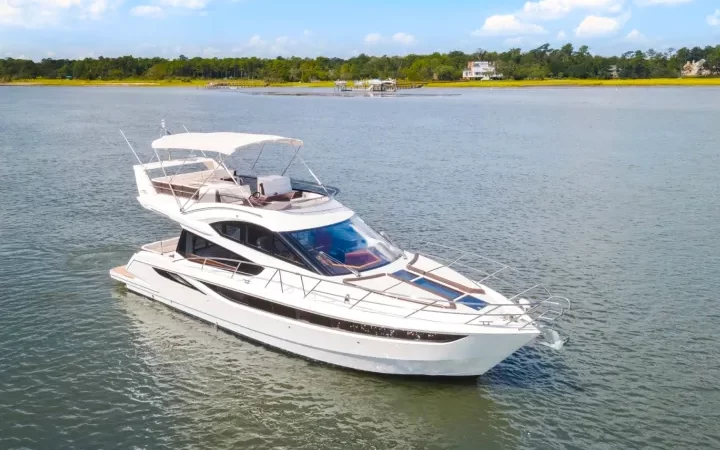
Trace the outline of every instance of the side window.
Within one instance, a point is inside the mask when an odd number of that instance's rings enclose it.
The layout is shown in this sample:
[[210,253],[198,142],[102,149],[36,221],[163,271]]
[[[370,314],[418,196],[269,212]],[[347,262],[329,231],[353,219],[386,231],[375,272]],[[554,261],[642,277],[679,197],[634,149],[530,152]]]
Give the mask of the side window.
[[294,264],[304,267],[306,266],[292,249],[288,247],[278,235],[260,226],[251,223],[237,222],[219,222],[211,225],[220,234],[225,237],[236,241]]
[[244,223],[238,222],[220,222],[212,225],[213,228],[220,234],[227,238],[235,241],[241,243],[245,243],[245,235],[246,227]]
[[245,264],[241,262],[252,263],[247,259],[221,246],[184,230],[178,243],[178,253],[196,262],[208,264],[221,268],[245,273],[253,275],[257,275],[263,271],[262,267],[252,264]]
[[281,258],[289,262],[296,264],[303,265],[299,259],[293,251],[276,235],[275,235],[273,239],[273,245],[272,252],[274,256]]
[[216,253],[213,250],[216,245],[209,241],[201,237],[195,235],[191,235],[192,241],[192,253],[196,255],[204,256],[208,256],[212,253]]
[[257,248],[265,252],[270,253],[272,252],[272,247],[273,233],[262,227],[247,223],[247,243],[249,246]]

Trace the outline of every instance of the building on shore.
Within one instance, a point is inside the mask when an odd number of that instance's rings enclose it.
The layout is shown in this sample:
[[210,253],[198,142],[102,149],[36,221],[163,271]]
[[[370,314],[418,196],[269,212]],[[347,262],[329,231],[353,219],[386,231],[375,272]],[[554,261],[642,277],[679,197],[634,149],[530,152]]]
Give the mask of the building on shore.
[[617,65],[610,65],[607,70],[609,73],[611,78],[613,79],[617,79],[619,78],[619,74],[618,70]]
[[482,80],[501,79],[503,76],[496,71],[496,66],[494,62],[486,61],[470,61],[467,63],[467,67],[463,72],[463,79],[472,80]]
[[681,73],[682,77],[689,76],[699,76],[710,75],[711,71],[705,68],[704,69],[705,59],[701,59],[698,61],[687,61],[683,67]]

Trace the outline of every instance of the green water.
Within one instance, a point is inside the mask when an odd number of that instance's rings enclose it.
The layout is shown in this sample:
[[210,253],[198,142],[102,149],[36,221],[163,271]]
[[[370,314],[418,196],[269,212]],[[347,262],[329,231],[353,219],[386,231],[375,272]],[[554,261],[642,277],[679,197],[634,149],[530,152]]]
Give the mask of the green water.
[[[241,448],[405,448],[515,449],[720,448],[720,342],[716,288],[720,275],[720,89],[569,89],[466,91],[455,97],[356,98],[247,96],[240,92],[162,89],[0,87],[0,418],[0,448],[136,448],[140,449]],[[560,353],[536,345],[522,350],[484,376],[457,381],[383,377],[332,368],[253,345],[121,290],[108,278],[107,269],[125,263],[139,245],[176,234],[176,225],[139,207],[131,166],[135,161],[117,131],[121,126],[146,158],[162,117],[175,130],[259,132],[292,136],[305,140],[304,157],[323,182],[342,188],[340,199],[368,221],[405,244],[429,240],[476,251],[519,268],[575,301],[560,331],[572,339]]]

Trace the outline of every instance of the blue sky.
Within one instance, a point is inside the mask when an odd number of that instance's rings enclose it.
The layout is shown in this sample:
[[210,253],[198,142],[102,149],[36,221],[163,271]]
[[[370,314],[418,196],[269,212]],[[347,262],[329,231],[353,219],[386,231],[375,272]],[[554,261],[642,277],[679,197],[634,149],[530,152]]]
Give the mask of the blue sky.
[[215,0],[0,0],[0,57],[23,57],[37,60],[46,57],[66,57],[73,58],[123,55],[176,57],[180,54],[191,56],[331,56],[348,57],[358,53],[375,54],[395,54],[445,52],[455,49],[471,51],[479,47],[501,51],[513,47],[532,48],[547,42],[556,47],[571,41],[574,45],[588,44],[593,52],[602,54],[619,53],[626,50],[720,44],[720,0],[474,0],[435,1],[424,0],[364,1],[346,2],[331,1]]

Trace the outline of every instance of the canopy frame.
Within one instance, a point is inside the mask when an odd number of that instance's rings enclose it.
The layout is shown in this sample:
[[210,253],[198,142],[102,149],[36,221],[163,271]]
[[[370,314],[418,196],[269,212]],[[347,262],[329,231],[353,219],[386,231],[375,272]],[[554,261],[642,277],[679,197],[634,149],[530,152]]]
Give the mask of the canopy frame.
[[[205,152],[217,153],[217,157],[213,158],[217,164],[210,174],[206,177],[198,188],[198,193],[221,166],[237,187],[241,186],[225,163],[225,157],[233,155],[238,150],[260,144],[261,148],[251,170],[254,169],[263,152],[265,145],[269,143],[285,144],[291,146],[294,150],[292,158],[281,174],[284,175],[296,159],[300,160],[312,177],[325,192],[330,197],[328,190],[300,156],[299,152],[303,145],[303,140],[272,135],[224,132],[204,133],[191,132],[183,125],[184,133],[172,134],[167,130],[164,118],[161,122],[161,137],[153,141],[151,146],[163,172],[164,176],[168,176],[163,165],[163,161],[160,157],[158,150],[167,150],[171,161],[171,150],[184,150],[189,152],[180,166],[180,170],[190,158],[194,158],[194,152],[199,151],[204,157],[208,157]],[[188,198],[183,204],[175,193],[170,182],[170,190],[182,214],[186,209],[193,197]],[[121,129],[120,132],[147,175],[148,170]],[[249,200],[250,207],[256,208]]]

